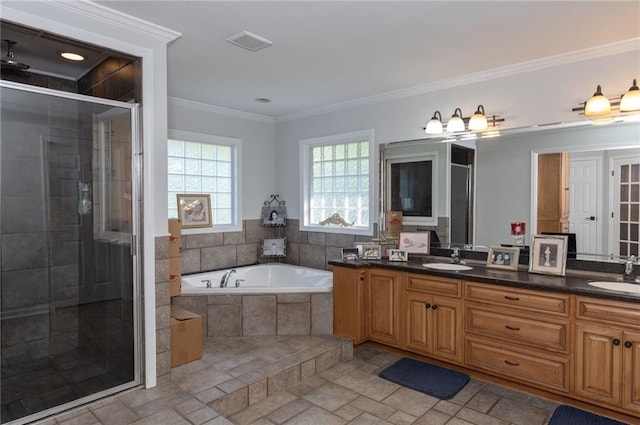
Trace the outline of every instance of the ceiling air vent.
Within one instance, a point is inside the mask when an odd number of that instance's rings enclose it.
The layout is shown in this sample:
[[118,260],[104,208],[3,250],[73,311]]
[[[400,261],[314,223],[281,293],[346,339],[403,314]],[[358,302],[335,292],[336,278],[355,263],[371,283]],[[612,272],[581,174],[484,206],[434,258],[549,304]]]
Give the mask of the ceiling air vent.
[[246,31],[243,31],[239,33],[232,36],[226,39],[231,43],[252,51],[256,51],[269,46],[273,44],[273,42],[266,39],[250,32]]

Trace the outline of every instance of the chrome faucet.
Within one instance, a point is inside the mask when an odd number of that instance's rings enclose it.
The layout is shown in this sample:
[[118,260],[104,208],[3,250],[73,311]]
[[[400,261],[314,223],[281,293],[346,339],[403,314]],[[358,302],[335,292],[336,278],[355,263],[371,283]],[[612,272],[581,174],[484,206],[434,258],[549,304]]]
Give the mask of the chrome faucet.
[[228,283],[229,277],[230,279],[231,274],[236,272],[236,269],[232,269],[228,271],[222,276],[222,277],[220,281],[220,288],[226,288]]
[[211,288],[212,287],[211,280],[207,279],[201,280],[202,283],[206,283],[206,287],[209,288]]
[[638,259],[632,254],[625,262],[624,275],[623,273],[622,280],[623,282],[640,283],[637,279],[634,269],[634,265],[638,264]]
[[461,264],[460,251],[458,247],[453,247],[451,256],[452,258],[452,262],[456,264]]

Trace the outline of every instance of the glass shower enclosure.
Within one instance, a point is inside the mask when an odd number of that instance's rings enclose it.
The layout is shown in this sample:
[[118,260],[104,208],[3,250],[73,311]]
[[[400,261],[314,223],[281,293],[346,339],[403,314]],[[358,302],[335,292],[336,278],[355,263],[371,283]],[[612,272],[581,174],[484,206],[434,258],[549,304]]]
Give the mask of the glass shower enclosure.
[[1,423],[23,424],[140,384],[141,380],[140,252],[139,242],[140,168],[138,105],[0,81],[0,237]]

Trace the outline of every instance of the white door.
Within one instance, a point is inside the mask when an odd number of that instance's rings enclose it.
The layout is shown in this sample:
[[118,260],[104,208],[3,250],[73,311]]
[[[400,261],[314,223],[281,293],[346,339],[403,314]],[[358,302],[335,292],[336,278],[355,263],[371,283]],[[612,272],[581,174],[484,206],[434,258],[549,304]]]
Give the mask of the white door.
[[599,193],[600,160],[596,158],[585,158],[575,159],[570,160],[570,172],[569,191],[570,195],[569,216],[569,232],[576,234],[576,248],[578,253],[590,253],[603,252],[599,244],[600,239],[598,222],[600,209],[598,204],[601,197]]
[[635,154],[628,156],[619,156],[611,159],[611,173],[612,177],[611,194],[611,210],[609,252],[614,255],[626,257],[632,255],[639,256],[640,234],[640,155]]

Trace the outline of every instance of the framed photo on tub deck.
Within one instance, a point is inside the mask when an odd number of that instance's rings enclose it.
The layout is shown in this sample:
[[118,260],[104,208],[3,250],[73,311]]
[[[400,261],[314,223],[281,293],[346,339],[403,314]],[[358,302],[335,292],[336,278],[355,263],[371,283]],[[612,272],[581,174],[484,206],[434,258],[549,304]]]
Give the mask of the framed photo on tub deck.
[[178,213],[182,228],[212,227],[212,213],[210,199],[210,195],[206,194],[177,194],[177,199]]
[[509,270],[516,271],[518,270],[520,247],[490,247],[487,258],[486,268]]
[[395,261],[404,262],[408,261],[408,255],[407,251],[398,249],[390,249],[388,259],[389,257],[389,261]]
[[430,246],[430,231],[424,232],[400,232],[398,247],[401,250],[405,250],[409,254],[421,254],[428,255]]
[[366,245],[362,245],[363,253],[362,258],[365,259],[381,259],[382,248],[380,245],[372,244],[368,244]]
[[531,243],[531,251],[529,263],[529,272],[533,273],[548,274],[561,276],[565,276],[566,263],[567,257],[568,236],[564,235],[533,235]]
[[354,261],[358,260],[359,256],[358,247],[353,247],[355,248],[342,248],[342,260],[347,261]]

